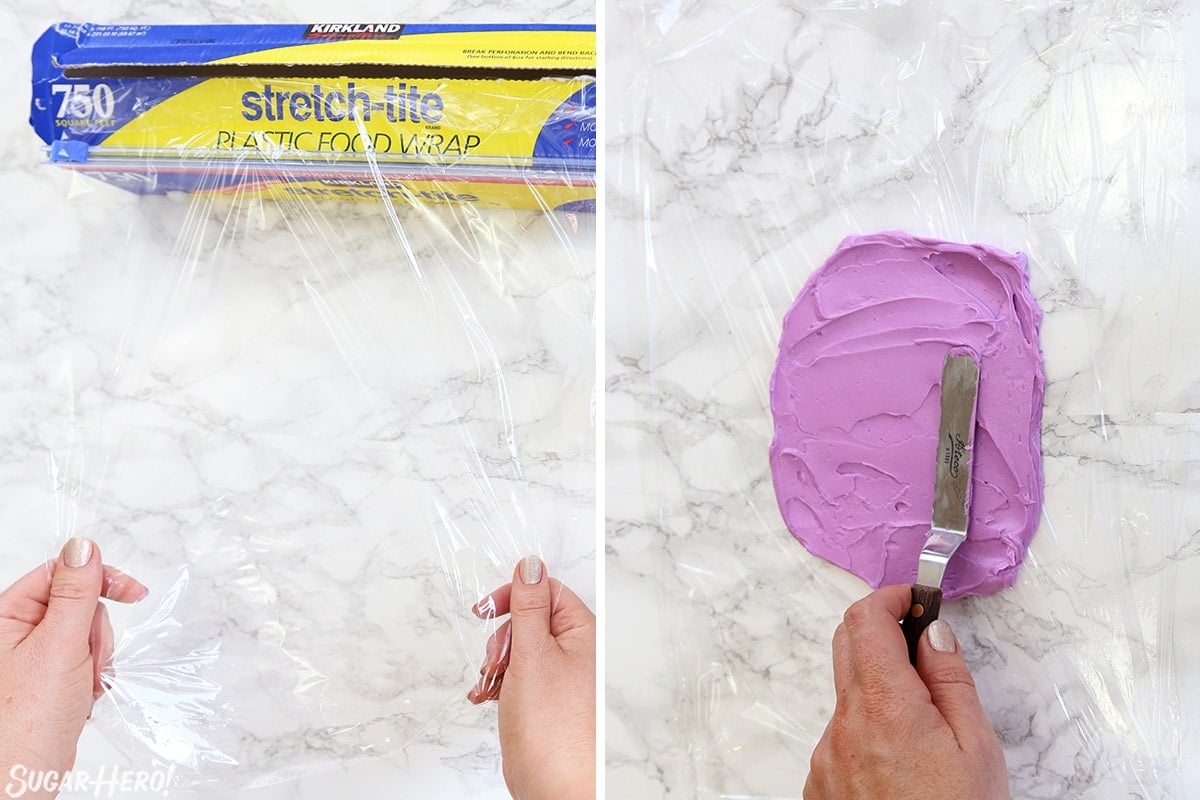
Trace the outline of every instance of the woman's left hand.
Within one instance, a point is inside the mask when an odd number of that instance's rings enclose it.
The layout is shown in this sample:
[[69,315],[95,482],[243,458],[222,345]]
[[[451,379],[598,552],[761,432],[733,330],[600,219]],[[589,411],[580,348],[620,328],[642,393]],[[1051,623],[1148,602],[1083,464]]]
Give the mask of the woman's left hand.
[[[104,691],[103,673],[109,665],[113,649],[113,632],[101,596],[119,602],[137,602],[148,594],[147,588],[131,577],[103,564],[98,547],[89,539],[73,538],[67,542],[57,560],[34,569],[0,594],[0,771],[0,780],[7,780],[13,767],[21,766],[30,771],[66,772],[74,766],[78,739],[96,698]],[[54,793],[34,794],[25,797],[52,797]]]

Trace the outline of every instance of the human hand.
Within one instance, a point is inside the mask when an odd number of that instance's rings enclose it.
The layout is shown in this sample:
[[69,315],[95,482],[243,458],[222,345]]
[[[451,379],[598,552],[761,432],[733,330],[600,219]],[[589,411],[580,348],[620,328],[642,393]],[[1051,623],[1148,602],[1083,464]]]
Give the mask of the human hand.
[[851,605],[833,637],[833,667],[837,699],[834,714],[812,755],[810,774],[803,793],[805,800],[919,798],[954,800],[993,800],[1010,797],[1003,751],[982,707],[956,638],[945,620],[934,621],[919,640],[917,670],[910,666],[906,643],[898,621],[906,615],[911,602],[910,586],[887,586]]
[[506,614],[511,615],[489,640],[480,680],[467,696],[474,704],[498,699],[500,738],[505,782],[515,800],[570,800],[595,797],[595,718],[596,617],[572,591],[546,575],[542,561],[532,556],[522,560],[515,571],[513,581],[495,590],[472,609],[477,616],[487,619]]
[[[0,778],[6,778],[14,766],[21,765],[30,770],[65,772],[74,766],[77,742],[96,698],[105,690],[104,674],[113,652],[113,632],[101,596],[119,602],[136,602],[149,594],[145,586],[120,571],[102,564],[99,548],[87,539],[73,538],[66,543],[58,560],[37,567],[0,594],[0,740]],[[24,797],[47,798],[55,796],[56,792],[31,792]]]

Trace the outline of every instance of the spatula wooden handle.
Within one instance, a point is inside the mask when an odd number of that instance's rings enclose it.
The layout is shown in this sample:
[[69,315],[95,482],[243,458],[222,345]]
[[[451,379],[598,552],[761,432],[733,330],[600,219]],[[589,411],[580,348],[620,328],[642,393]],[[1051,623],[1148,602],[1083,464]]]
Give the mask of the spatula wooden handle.
[[901,623],[908,648],[910,663],[915,667],[917,663],[917,650],[920,637],[928,626],[938,618],[943,594],[940,588],[936,588],[913,584],[912,589],[912,603],[908,613]]

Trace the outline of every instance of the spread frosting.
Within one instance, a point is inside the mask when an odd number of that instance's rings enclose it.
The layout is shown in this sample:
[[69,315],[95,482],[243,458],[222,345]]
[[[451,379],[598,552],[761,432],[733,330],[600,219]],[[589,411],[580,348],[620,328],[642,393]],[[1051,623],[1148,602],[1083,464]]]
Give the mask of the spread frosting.
[[978,354],[981,369],[975,434],[970,521],[967,537],[947,567],[942,587],[946,597],[993,593],[1012,585],[1039,522],[1043,488],[1040,435],[1045,380],[1038,338],[1041,313],[1030,291],[1025,257],[982,245],[967,245],[915,237],[900,231],[848,237],[811,277],[784,318],[779,356],[770,385],[775,431],[769,459],[779,507],[789,530],[809,551],[860,576],[874,587],[912,582],[931,521],[943,362],[950,350],[964,346]]

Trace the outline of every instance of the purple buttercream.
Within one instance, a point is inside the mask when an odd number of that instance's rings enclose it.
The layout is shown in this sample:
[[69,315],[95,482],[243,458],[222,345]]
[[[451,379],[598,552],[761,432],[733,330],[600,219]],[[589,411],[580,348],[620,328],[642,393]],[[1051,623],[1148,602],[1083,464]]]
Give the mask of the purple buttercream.
[[940,404],[940,372],[951,348],[966,346],[979,355],[981,369],[968,537],[947,567],[942,589],[947,597],[993,593],[1012,585],[1040,519],[1043,489],[1040,436],[1045,379],[1038,337],[1042,314],[1030,291],[1025,256],[982,245],[968,245],[915,237],[901,231],[848,237],[808,281],[784,319],[779,356],[771,382],[771,405],[776,427],[769,459],[780,510],[789,529],[808,550],[858,575],[874,587],[913,582],[920,552],[930,527]]

